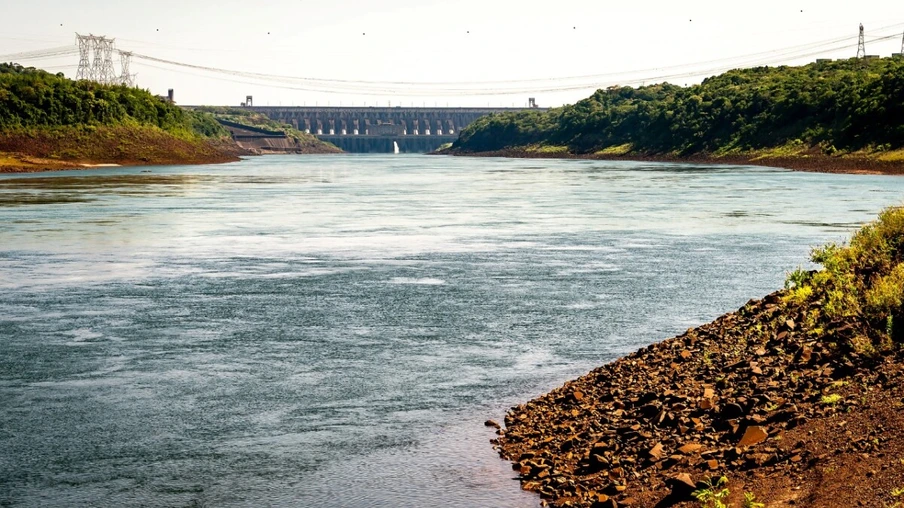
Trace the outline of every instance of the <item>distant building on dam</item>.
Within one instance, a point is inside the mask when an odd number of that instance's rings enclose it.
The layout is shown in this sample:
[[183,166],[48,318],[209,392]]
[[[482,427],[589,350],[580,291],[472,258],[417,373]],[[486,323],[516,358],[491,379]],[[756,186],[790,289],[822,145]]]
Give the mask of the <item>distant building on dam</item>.
[[393,151],[394,143],[398,143],[400,151],[404,153],[427,153],[456,140],[460,131],[479,118],[490,114],[531,110],[540,110],[540,108],[511,108],[369,107],[278,107],[244,106],[249,110],[263,114],[273,120],[290,125],[299,130],[307,132],[348,152],[357,153],[389,153]]

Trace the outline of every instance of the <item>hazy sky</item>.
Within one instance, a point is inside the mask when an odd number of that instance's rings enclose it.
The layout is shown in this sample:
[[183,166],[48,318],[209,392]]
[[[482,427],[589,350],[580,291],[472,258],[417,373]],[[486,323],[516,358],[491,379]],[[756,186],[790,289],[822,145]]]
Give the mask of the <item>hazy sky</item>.
[[[771,0],[744,3],[708,0],[660,1],[555,0],[542,2],[526,0],[269,0],[262,2],[227,0],[51,0],[9,1],[4,4],[4,29],[0,34],[0,56],[75,43],[75,32],[117,37],[117,48],[169,60],[212,67],[277,75],[364,81],[471,82],[613,74],[579,84],[603,86],[646,79],[683,84],[700,80],[698,76],[674,76],[770,60],[801,64],[817,57],[806,53],[840,47],[826,56],[847,57],[855,55],[858,22],[864,23],[869,39],[898,32],[899,37],[868,45],[868,53],[885,55],[900,51],[904,19],[904,4],[889,1]],[[376,96],[355,91],[340,95],[267,86],[246,77],[229,76],[137,60],[131,65],[139,86],[160,94],[173,87],[180,104],[237,104],[250,94],[258,105],[355,104],[523,105],[531,95],[542,105],[558,105],[588,96],[593,89],[560,92],[540,91],[497,96]],[[74,76],[78,56],[21,62]],[[853,39],[812,49],[732,59],[742,56],[846,37]],[[549,83],[489,85],[484,88],[514,87],[531,89],[555,87]],[[698,62],[701,66],[676,69],[656,69]],[[634,70],[646,70],[630,76],[614,74]]]

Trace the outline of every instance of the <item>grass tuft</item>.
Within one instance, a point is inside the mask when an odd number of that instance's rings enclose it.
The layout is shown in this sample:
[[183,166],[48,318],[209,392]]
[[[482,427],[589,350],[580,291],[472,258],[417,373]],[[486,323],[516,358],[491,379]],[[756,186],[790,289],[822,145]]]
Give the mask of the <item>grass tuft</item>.
[[842,400],[842,396],[839,394],[831,394],[829,395],[824,395],[821,399],[821,403],[827,405],[834,405]]
[[617,145],[607,147],[602,149],[595,152],[595,155],[625,155],[629,153],[633,150],[633,145],[629,143]]

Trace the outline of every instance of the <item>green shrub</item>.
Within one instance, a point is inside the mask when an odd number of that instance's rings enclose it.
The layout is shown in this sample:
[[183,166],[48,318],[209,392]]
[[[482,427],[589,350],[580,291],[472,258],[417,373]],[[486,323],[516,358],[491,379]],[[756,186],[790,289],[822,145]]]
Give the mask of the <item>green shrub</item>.
[[884,314],[890,317],[896,313],[900,313],[904,299],[904,262],[894,267],[890,274],[878,277],[873,285],[866,292],[865,297],[868,309],[872,312],[878,315]]
[[731,492],[726,486],[728,482],[727,477],[723,476],[717,480],[708,482],[705,488],[694,491],[692,495],[699,501],[701,508],[729,508],[726,501]]
[[828,322],[842,320],[856,326],[857,334],[848,340],[848,345],[857,352],[872,355],[890,348],[896,343],[904,343],[904,208],[889,208],[880,214],[878,220],[863,227],[852,236],[849,246],[830,244],[813,251],[812,260],[824,266],[822,270],[806,278],[799,270],[789,275],[786,287],[790,288],[784,299],[787,303],[804,304],[811,302],[821,302],[823,315],[808,316],[807,325],[821,327],[828,323],[821,323],[820,318]]
[[806,156],[806,149],[813,147],[831,155],[860,150],[888,151],[904,146],[904,129],[900,129],[900,118],[904,117],[904,103],[900,99],[904,84],[904,60],[884,58],[868,61],[852,59],[823,64],[738,69],[708,78],[700,84],[684,87],[663,83],[634,88],[618,87],[597,90],[589,97],[574,104],[544,112],[530,111],[492,115],[480,119],[462,131],[455,147],[465,151],[490,151],[541,144],[567,147],[574,153],[595,153],[616,147],[627,146],[635,152],[683,155],[698,153],[732,154],[775,150],[764,155],[775,157]]
[[0,64],[0,129],[6,130],[76,126],[90,129],[96,126],[136,125],[157,127],[181,138],[211,137],[216,138],[228,136],[228,132],[209,115],[186,111],[172,104],[159,99],[146,90],[118,85],[103,85],[89,81],[73,81],[62,76],[31,68],[24,68],[15,64]]

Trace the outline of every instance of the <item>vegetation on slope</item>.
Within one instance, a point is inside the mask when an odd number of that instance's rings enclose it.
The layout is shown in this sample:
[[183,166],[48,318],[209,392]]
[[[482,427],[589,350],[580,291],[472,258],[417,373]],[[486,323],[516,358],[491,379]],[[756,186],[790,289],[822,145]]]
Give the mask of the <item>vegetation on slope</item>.
[[483,152],[532,147],[552,147],[577,154],[624,155],[632,153],[684,156],[697,154],[732,155],[786,146],[783,152],[765,155],[789,155],[810,147],[818,147],[826,155],[860,151],[888,151],[904,145],[904,59],[857,60],[853,59],[794,67],[763,67],[735,70],[707,79],[700,84],[686,88],[666,83],[637,88],[617,87],[597,91],[590,97],[575,104],[543,112],[533,111],[492,115],[481,119],[462,131],[453,148],[463,152]]
[[814,251],[813,260],[825,268],[817,272],[796,271],[790,275],[788,284],[790,291],[785,301],[810,308],[806,318],[806,326],[817,336],[842,321],[855,332],[845,344],[834,344],[843,351],[872,356],[904,346],[904,209],[896,208],[883,211],[877,222],[864,227],[854,235],[848,246],[831,244]]
[[189,112],[156,97],[147,91],[118,85],[102,85],[94,82],[70,80],[61,75],[13,64],[0,64],[0,151],[65,161],[139,163],[220,162],[233,159],[236,152],[228,143],[229,134],[209,113]]
[[156,127],[137,124],[121,124],[112,126],[100,125],[44,127],[30,129],[0,130],[0,156],[4,152],[17,155],[0,160],[0,171],[5,171],[7,167],[20,170],[64,169],[84,164],[113,163],[123,165],[173,164],[199,164],[234,161],[241,150],[230,142],[174,135]]
[[166,132],[185,138],[198,137],[221,138],[229,135],[211,115],[184,111],[175,105],[159,99],[147,91],[119,85],[103,85],[89,81],[75,81],[32,68],[24,68],[15,64],[0,64],[0,130],[23,128],[98,125],[112,126],[125,124],[155,126]]

